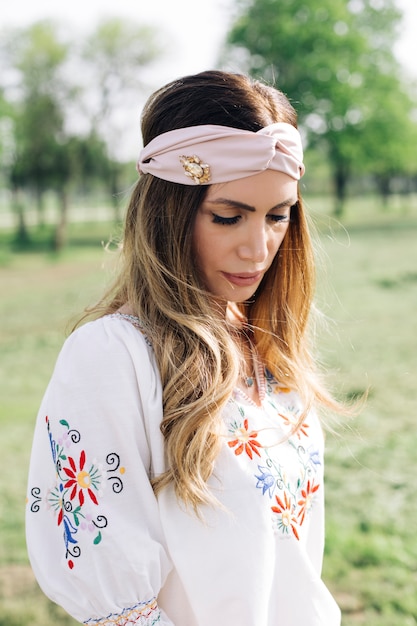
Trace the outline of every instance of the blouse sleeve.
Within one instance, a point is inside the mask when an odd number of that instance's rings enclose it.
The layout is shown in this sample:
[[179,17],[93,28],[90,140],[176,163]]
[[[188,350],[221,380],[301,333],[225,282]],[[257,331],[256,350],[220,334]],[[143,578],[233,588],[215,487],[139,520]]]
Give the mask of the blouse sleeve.
[[26,523],[28,553],[34,573],[45,594],[80,622],[90,625],[160,624],[164,626],[172,625],[171,620],[158,608],[157,597],[171,568],[171,563],[164,544],[157,503],[149,479],[151,466],[163,464],[163,448],[159,430],[162,413],[161,388],[151,349],[142,334],[129,322],[109,317],[85,325],[70,336],[64,345],[41,406],[36,425],[29,474],[28,499]]

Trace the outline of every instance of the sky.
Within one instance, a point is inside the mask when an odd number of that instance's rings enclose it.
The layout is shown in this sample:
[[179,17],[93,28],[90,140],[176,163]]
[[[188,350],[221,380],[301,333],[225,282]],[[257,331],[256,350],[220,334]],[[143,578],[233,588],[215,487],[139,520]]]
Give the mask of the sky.
[[[147,24],[155,27],[159,33],[167,51],[159,63],[154,65],[153,74],[147,78],[149,83],[143,95],[143,102],[155,89],[172,80],[184,75],[218,67],[219,53],[228,29],[232,23],[235,0],[37,0],[3,0],[0,15],[0,30],[4,27],[23,27],[42,19],[55,19],[62,22],[72,31],[90,32],[102,18],[118,16],[134,20],[139,24]],[[417,30],[417,0],[396,0],[398,6],[404,13],[405,18],[402,25],[400,38],[395,51],[399,59],[411,76],[417,79],[417,67],[415,61],[417,50],[416,36]],[[376,4],[382,0],[373,0]],[[239,70],[233,67],[228,69]]]
[[[216,66],[220,47],[232,19],[233,0],[132,0],[67,0],[3,0],[0,15],[0,26],[24,26],[38,19],[57,18],[74,27],[85,30],[90,30],[99,19],[118,15],[133,19],[138,22],[153,25],[163,32],[169,52],[158,68],[155,83],[156,88],[168,81],[183,75],[208,69]],[[396,50],[399,59],[416,78],[417,72],[415,61],[417,50],[416,36],[417,30],[417,0],[395,0],[405,14],[400,40]]]
[[72,0],[68,1],[58,0],[3,0],[0,12],[0,26],[24,26],[38,19],[53,18],[65,21],[69,26],[86,31],[91,29],[101,18],[119,16],[133,19],[139,24],[150,24],[163,33],[162,39],[169,51],[157,69],[155,80],[155,88],[171,80],[189,73],[193,73],[215,67],[220,46],[230,21],[230,7],[234,4],[232,0],[205,0],[198,2],[191,0]]

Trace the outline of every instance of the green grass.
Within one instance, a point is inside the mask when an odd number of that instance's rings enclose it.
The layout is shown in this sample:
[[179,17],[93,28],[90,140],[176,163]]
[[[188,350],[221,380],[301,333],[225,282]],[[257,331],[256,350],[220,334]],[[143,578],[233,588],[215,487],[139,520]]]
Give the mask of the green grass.
[[417,469],[417,432],[414,425],[417,412],[416,380],[417,368],[416,338],[417,334],[417,212],[399,211],[372,223],[369,218],[351,219],[347,230],[334,225],[331,237],[328,227],[324,228],[321,239],[326,254],[327,273],[321,272],[320,300],[325,313],[335,321],[330,324],[330,333],[324,334],[321,345],[323,358],[330,369],[332,379],[348,396],[369,388],[369,398],[360,416],[349,420],[339,428],[337,436],[329,435],[327,439],[327,542],[324,576],[344,609],[344,626],[357,624],[387,626],[406,626],[417,623],[417,544],[415,540],[417,509],[413,479]]
[[[327,319],[328,331],[321,330],[320,353],[329,370],[331,384],[344,394],[352,397],[369,387],[369,399],[358,418],[339,418],[335,431],[327,434],[327,541],[323,576],[344,610],[343,626],[408,626],[417,625],[417,544],[415,537],[417,514],[414,480],[417,469],[417,430],[414,425],[417,412],[416,380],[417,366],[417,208],[414,200],[381,214],[373,203],[351,202],[343,227],[326,216],[318,201],[311,200],[320,232],[322,250],[318,302]],[[41,235],[32,251],[17,254],[7,245],[8,235],[0,233],[0,280],[2,295],[0,302],[0,413],[2,470],[0,488],[0,626],[67,626],[76,623],[41,595],[28,566],[24,540],[24,503],[28,461],[35,416],[58,352],[75,316],[101,293],[111,274],[113,255],[104,251],[101,243],[116,232],[110,224],[72,226],[69,247],[59,257],[46,250]]]
[[0,414],[2,471],[0,485],[0,626],[22,626],[29,623],[35,626],[69,625],[76,623],[43,597],[35,582],[28,566],[24,537],[24,517],[27,468],[36,412],[64,338],[71,328],[71,324],[86,305],[99,296],[110,277],[114,254],[105,251],[102,244],[115,234],[115,229],[107,223],[71,227],[71,247],[58,256],[47,250],[48,233],[40,236],[30,251],[16,254],[8,244],[10,237],[2,232],[0,245],[7,262],[0,267],[0,281],[2,292],[0,303]]

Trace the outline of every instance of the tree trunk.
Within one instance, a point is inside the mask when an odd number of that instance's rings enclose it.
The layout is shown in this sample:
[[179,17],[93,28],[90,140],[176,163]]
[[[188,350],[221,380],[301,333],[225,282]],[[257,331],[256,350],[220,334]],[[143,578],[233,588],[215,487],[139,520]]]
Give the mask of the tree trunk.
[[344,212],[346,197],[347,186],[348,178],[348,174],[347,167],[342,163],[338,163],[335,168],[333,178],[335,197],[334,213],[335,217],[340,218],[343,216]]
[[36,186],[35,193],[36,197],[37,217],[37,223],[40,228],[44,228],[45,224],[44,207],[44,191],[38,186]]
[[17,216],[17,224],[15,236],[15,241],[19,246],[24,247],[28,246],[31,241],[26,223],[25,216],[25,209],[24,204],[21,198],[21,190],[15,186],[12,190],[12,208]]
[[382,200],[382,207],[386,210],[388,207],[388,201],[391,190],[390,186],[391,180],[390,176],[382,174],[377,176],[376,180],[378,189]]
[[119,200],[118,196],[120,191],[119,182],[119,170],[117,164],[110,164],[109,189],[110,189],[111,199],[112,204],[114,213],[114,220],[116,224],[120,222],[121,218],[120,211],[120,207]]
[[66,244],[67,236],[68,212],[68,195],[67,191],[64,186],[59,193],[59,197],[60,211],[59,220],[55,230],[53,242],[53,247],[54,251],[58,252],[62,250]]

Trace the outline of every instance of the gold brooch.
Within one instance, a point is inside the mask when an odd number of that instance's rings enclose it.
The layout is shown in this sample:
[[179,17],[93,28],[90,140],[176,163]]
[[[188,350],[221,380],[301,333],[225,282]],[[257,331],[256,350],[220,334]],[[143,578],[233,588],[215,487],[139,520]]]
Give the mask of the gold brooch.
[[210,167],[207,163],[202,163],[201,159],[195,155],[191,156],[181,156],[180,161],[183,166],[185,171],[185,175],[193,179],[194,183],[201,184],[208,183],[210,180]]

